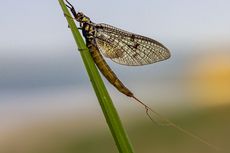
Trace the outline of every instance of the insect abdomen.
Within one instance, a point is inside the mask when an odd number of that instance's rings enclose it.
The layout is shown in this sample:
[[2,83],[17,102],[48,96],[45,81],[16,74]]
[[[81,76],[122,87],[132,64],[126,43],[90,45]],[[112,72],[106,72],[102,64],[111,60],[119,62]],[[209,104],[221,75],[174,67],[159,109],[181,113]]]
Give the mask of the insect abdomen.
[[127,88],[123,85],[123,84],[118,78],[116,75],[108,65],[104,59],[96,46],[90,43],[86,45],[89,49],[93,59],[100,71],[110,83],[114,85],[119,91],[130,97],[133,97],[133,93]]

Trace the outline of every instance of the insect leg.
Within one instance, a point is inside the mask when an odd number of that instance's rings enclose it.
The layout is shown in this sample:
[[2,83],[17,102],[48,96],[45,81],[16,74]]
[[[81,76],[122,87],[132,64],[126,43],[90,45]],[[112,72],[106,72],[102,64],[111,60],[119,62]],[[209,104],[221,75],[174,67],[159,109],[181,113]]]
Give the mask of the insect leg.
[[[73,16],[76,16],[77,14],[74,7],[73,6],[70,2],[67,1],[69,0],[66,0],[66,4],[67,3],[66,5],[70,10],[72,12]],[[68,4],[69,5],[67,5],[67,4]]]
[[[73,18],[73,17],[69,15],[64,13],[64,16],[72,19],[75,20],[75,18]],[[80,27],[76,27],[80,30],[82,30],[81,24]],[[71,28],[69,26],[68,24],[68,28]]]

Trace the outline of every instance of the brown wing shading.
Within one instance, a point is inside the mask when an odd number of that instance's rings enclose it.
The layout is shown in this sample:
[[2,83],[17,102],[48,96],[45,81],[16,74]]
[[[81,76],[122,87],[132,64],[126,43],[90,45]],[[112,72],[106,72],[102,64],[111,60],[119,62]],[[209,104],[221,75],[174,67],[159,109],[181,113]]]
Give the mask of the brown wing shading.
[[[122,55],[122,51],[116,46],[115,45],[115,43],[112,44],[107,41],[104,41],[96,38],[96,43],[98,47],[98,48],[103,54],[105,56],[112,59],[121,57]],[[112,46],[113,44],[114,46]]]

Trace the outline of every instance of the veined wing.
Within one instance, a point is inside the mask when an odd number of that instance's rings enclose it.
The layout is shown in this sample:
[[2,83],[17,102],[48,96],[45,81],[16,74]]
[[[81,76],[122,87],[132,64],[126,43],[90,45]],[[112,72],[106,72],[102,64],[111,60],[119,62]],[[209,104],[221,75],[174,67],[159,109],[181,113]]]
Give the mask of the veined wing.
[[125,31],[109,25],[105,24],[96,24],[96,36],[95,40],[99,50],[107,57],[114,61],[115,62],[124,65],[136,66],[141,65],[151,64],[160,61],[168,59],[170,57],[170,53],[168,49],[160,43],[150,38],[135,34]]

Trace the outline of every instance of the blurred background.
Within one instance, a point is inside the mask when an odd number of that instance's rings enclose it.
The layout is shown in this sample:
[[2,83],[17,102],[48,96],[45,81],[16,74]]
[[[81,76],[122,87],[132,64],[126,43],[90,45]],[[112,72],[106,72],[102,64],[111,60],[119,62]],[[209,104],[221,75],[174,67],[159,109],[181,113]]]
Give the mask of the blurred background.
[[[179,0],[169,1],[165,0],[155,1],[118,0],[114,1],[103,0],[91,1],[71,0],[77,10],[84,12],[95,23],[107,23],[125,30],[153,38],[161,42],[170,49],[172,56],[169,60],[150,65],[138,67],[122,66],[107,60],[109,64],[124,83],[140,99],[160,113],[182,127],[203,138],[222,149],[218,151],[170,127],[153,124],[146,116],[143,107],[131,99],[120,93],[105,80],[106,85],[123,122],[134,148],[136,152],[149,153],[185,153],[201,153],[230,152],[230,146],[230,46],[230,1],[224,0],[208,0],[198,1]],[[73,38],[58,2],[41,0],[37,1],[23,0],[19,1],[2,1],[0,8],[0,153],[90,153],[95,152],[106,153],[114,153],[118,152],[96,98]]]

